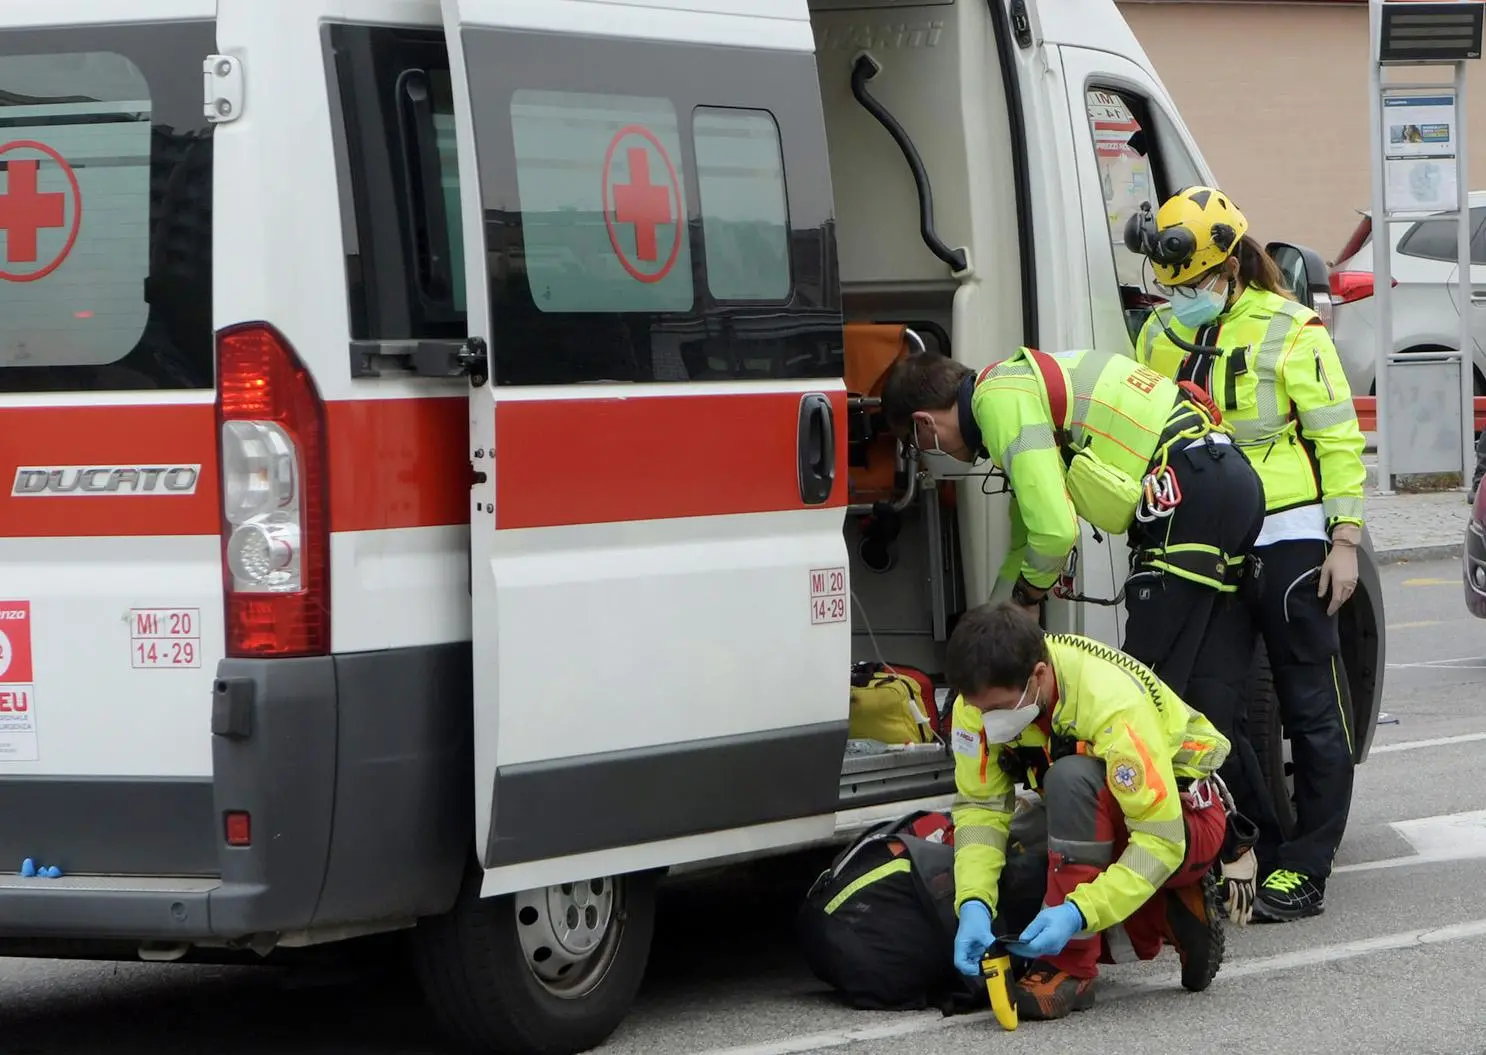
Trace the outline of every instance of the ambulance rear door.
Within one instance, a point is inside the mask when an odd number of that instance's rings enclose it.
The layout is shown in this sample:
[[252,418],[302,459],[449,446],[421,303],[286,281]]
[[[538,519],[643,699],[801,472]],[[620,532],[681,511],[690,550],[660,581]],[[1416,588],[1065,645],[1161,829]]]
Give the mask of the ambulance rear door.
[[[8,5],[0,40],[0,85],[5,127],[0,136],[0,561],[0,857],[12,885],[25,858],[89,876],[169,875],[208,885],[219,868],[220,818],[213,805],[211,740],[206,711],[224,638],[212,303],[213,130],[202,110],[201,60],[216,49],[215,2],[188,0],[167,5]],[[9,903],[0,930],[24,926],[24,913]],[[74,880],[98,894],[110,879]],[[100,925],[78,908],[77,930]]]
[[444,0],[454,96],[469,329],[476,836],[489,894],[808,841],[831,834],[846,732],[850,651],[848,563],[843,536],[846,415],[828,164],[808,18],[803,0],[712,2],[704,14],[645,4]]

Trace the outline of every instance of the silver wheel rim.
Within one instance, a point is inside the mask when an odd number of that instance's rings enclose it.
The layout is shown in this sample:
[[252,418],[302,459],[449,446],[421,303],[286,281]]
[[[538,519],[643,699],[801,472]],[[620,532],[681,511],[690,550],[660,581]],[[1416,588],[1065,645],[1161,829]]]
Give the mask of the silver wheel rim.
[[584,997],[598,985],[613,962],[622,929],[619,907],[622,896],[617,879],[605,877],[520,892],[515,898],[518,937],[529,969],[536,980],[553,995],[570,999]]

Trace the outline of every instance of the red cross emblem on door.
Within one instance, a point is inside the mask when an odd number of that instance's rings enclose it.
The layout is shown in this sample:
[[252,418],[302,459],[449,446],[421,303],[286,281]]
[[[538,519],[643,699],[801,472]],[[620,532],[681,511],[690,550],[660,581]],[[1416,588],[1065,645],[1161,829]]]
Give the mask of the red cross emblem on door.
[[610,141],[603,163],[602,202],[605,223],[612,248],[627,273],[640,282],[658,282],[670,272],[679,257],[685,227],[679,177],[674,164],[658,137],[649,128],[633,123],[622,128]]
[[0,279],[16,282],[34,281],[51,273],[64,262],[76,243],[82,219],[82,198],[76,173],[61,154],[50,146],[35,140],[17,140],[0,145],[0,165],[5,173],[4,186],[0,191],[0,230],[4,235],[5,250]]

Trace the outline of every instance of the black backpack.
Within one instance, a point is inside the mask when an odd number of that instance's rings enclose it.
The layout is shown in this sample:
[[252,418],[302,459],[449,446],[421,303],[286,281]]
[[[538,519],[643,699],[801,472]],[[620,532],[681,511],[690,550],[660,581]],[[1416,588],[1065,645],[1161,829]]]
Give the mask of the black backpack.
[[[851,1006],[865,1010],[904,1011],[935,1007],[949,1015],[988,1005],[985,987],[978,980],[961,976],[953,966],[953,945],[958,922],[954,909],[954,850],[942,840],[951,836],[951,822],[947,814],[918,811],[870,829],[845,849],[811,886],[797,917],[797,931],[805,961],[817,978],[840,993]],[[996,934],[1014,926],[1018,932],[1041,908],[1047,857],[1013,845],[999,886]],[[1015,972],[1025,965],[1014,959]]]

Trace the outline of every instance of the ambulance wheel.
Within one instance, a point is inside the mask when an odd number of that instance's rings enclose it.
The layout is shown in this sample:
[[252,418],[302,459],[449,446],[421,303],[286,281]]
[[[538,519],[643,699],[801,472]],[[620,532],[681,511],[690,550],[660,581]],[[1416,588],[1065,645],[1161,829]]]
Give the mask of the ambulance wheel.
[[574,1055],[602,1044],[627,1016],[644,976],[654,930],[658,871],[607,877],[490,898],[479,897],[480,873],[470,875],[453,910],[442,916],[421,921],[412,936],[414,962],[424,996],[439,1024],[454,1040],[478,1055]]
[[1289,742],[1283,731],[1278,699],[1264,641],[1259,639],[1251,677],[1251,690],[1248,717],[1248,735],[1254,748],[1279,820],[1282,836],[1287,839],[1293,834],[1296,823],[1296,811],[1294,802],[1293,765]]

